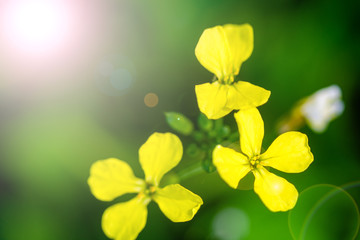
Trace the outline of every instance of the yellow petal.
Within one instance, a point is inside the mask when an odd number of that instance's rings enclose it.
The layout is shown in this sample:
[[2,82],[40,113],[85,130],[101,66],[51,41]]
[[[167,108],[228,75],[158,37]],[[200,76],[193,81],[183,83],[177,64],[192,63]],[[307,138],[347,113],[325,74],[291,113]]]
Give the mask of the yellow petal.
[[234,70],[233,71],[236,76],[239,72],[241,64],[249,58],[252,53],[253,49],[253,44],[254,40],[253,33],[253,28],[248,24],[238,25],[230,24],[226,24],[224,28],[228,41],[230,54],[232,55],[232,58]]
[[159,206],[161,210],[171,221],[176,222],[183,222],[191,220],[197,212],[200,207],[203,203],[202,199],[197,195],[193,193],[187,189],[178,184],[173,184],[157,190],[153,197],[154,201],[156,201]]
[[182,144],[179,138],[175,135],[171,133],[160,133],[154,132],[148,139],[141,147],[139,150],[139,157],[141,165],[145,173],[146,181],[155,185],[158,186],[160,181],[164,174],[165,174],[177,165],[180,161],[183,153],[183,149]]
[[216,75],[219,80],[230,83],[234,80],[234,75],[238,74],[241,64],[251,55],[253,48],[253,32],[252,28],[249,24],[237,25],[228,24],[224,26],[215,26],[215,27],[206,29],[201,36],[195,50],[195,54],[200,63],[208,70]]
[[128,239],[136,239],[138,235],[146,225],[147,213],[147,204],[150,200],[143,198],[136,197],[128,202],[123,203],[119,203],[112,206],[106,209],[102,217],[102,227],[104,232],[109,238],[117,240]]
[[264,126],[263,121],[259,112],[256,108],[252,108],[245,110],[241,110],[234,114],[238,127],[240,135],[240,143],[241,151],[245,154],[250,158],[254,157],[259,155],[261,151],[261,147],[264,133]]
[[229,49],[228,41],[223,26],[216,26],[215,27],[204,30],[195,49],[195,54],[199,62],[209,71],[215,74],[219,80],[222,80],[233,73],[231,61],[232,61]]
[[210,119],[217,119],[222,117],[226,115],[233,110],[225,108],[229,86],[221,84],[217,81],[212,83],[207,83],[195,86],[195,88],[198,104],[200,111],[206,115]]
[[239,81],[229,86],[228,94],[227,99],[226,108],[239,110],[251,108],[256,107],[262,105],[267,102],[270,96],[270,91],[266,90],[265,89],[243,81]]
[[269,172],[265,168],[258,166],[257,170],[253,171],[254,175],[255,175],[254,190],[257,193],[264,204],[268,209],[274,212],[281,211],[287,211],[291,209],[295,206],[298,196],[298,192],[294,186],[283,178],[277,176]]
[[91,167],[90,172],[90,176],[88,179],[88,183],[90,187],[91,191],[94,196],[100,200],[105,201],[110,201],[126,193],[132,193],[141,191],[141,190],[144,185],[144,181],[141,179],[135,177],[132,170],[129,165],[125,162],[114,158],[109,158],[109,159],[97,161]]
[[310,150],[308,143],[308,139],[306,135],[299,132],[291,131],[293,132],[288,132],[281,135],[277,138],[275,140],[264,154],[260,156],[261,165],[265,166],[269,166],[284,172],[293,173],[297,173],[306,170],[313,160],[313,156]]
[[240,180],[251,170],[248,158],[242,154],[235,151],[235,150],[217,145],[213,152],[213,162],[216,167],[218,172],[220,176],[229,186],[233,188],[237,188]]

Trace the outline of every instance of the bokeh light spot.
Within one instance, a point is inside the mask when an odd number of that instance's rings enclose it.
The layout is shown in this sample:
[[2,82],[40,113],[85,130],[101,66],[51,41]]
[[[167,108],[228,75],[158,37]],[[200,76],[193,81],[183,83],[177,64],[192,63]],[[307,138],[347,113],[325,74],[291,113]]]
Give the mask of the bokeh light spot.
[[289,212],[289,225],[290,231],[294,239],[355,239],[359,229],[360,218],[357,204],[349,193],[342,188],[333,185],[325,184],[319,184],[308,188],[301,193],[300,193],[298,201],[294,209]]
[[119,55],[115,55],[113,56],[107,57],[107,59],[100,62],[96,70],[96,78],[95,82],[99,90],[106,95],[111,96],[118,96],[123,95],[128,92],[129,89],[133,86],[135,79],[135,68],[132,63],[130,59],[125,56]]
[[132,82],[132,77],[130,72],[125,69],[118,69],[114,71],[113,71],[110,76],[110,82],[113,87],[118,90],[121,91],[128,89],[131,86]]
[[248,236],[250,229],[250,222],[248,217],[246,213],[240,209],[232,207],[230,207],[222,210],[215,216],[213,222],[212,227],[213,233],[216,239],[227,240],[233,240],[242,239]]
[[96,80],[96,84],[97,84],[100,91],[109,96],[117,96],[122,95],[127,92],[128,88],[129,90],[133,84],[133,75],[126,69],[122,68],[118,68],[116,69],[112,68],[112,65],[103,65],[101,70],[100,75]]
[[152,108],[153,107],[157,106],[159,101],[159,100],[158,96],[154,93],[149,93],[145,95],[144,100],[145,105]]

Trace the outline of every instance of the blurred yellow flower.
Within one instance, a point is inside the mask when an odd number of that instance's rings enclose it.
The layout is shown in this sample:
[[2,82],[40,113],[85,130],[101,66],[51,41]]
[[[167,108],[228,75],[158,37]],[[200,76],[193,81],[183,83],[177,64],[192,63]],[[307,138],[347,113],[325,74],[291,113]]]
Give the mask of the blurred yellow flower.
[[267,102],[270,95],[270,91],[243,81],[234,82],[235,77],[239,72],[242,63],[249,58],[253,50],[253,28],[248,24],[238,25],[228,24],[223,26],[217,26],[207,29],[203,32],[195,49],[195,54],[200,63],[209,71],[213,73],[217,78],[215,82],[196,85],[195,90],[200,111],[206,115],[210,119],[217,119],[226,115],[235,109],[246,109],[259,106]]
[[238,152],[230,148],[223,147],[219,145],[213,150],[213,161],[221,177],[227,184],[233,188],[237,188],[239,181],[251,171],[255,177],[254,190],[268,209],[272,211],[286,211],[292,209],[295,205],[298,197],[298,193],[295,187],[290,183],[284,179],[269,172],[265,167],[271,167],[284,172],[291,173],[297,173],[305,171],[314,159],[308,144],[308,140],[306,135],[295,131],[285,133],[276,138],[267,151],[261,154],[261,148],[264,132],[264,126],[263,121],[259,112],[256,108],[240,111],[234,114],[239,129],[240,137],[240,148],[242,153]]
[[101,201],[111,201],[120,196],[127,193],[138,193],[136,197],[129,201],[124,203],[118,203],[106,209],[102,217],[102,229],[109,238],[118,240],[123,239],[135,239],[145,226],[147,217],[147,205],[152,199],[157,203],[163,213],[173,222],[182,222],[191,220],[203,203],[202,199],[197,195],[178,184],[172,184],[162,188],[158,186],[163,175],[180,163],[183,151],[182,143],[176,135],[169,133],[153,133],[139,150],[139,157],[142,168],[145,173],[145,180],[135,177],[130,167],[126,162],[113,158],[97,161],[91,167],[88,181],[92,194]]

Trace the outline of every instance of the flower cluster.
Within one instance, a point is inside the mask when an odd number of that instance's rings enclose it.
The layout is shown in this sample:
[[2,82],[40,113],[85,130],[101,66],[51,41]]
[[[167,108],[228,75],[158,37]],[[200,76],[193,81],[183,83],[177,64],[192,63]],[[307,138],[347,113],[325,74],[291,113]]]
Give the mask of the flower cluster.
[[[198,141],[187,148],[189,153],[199,150],[205,151],[210,150],[208,155],[220,176],[230,187],[237,188],[241,180],[250,172],[255,176],[254,190],[268,209],[275,212],[280,211],[287,211],[293,208],[297,202],[298,194],[296,189],[291,183],[269,171],[269,167],[288,173],[298,173],[306,170],[313,160],[306,134],[294,131],[286,132],[279,136],[265,152],[261,152],[264,133],[264,124],[257,107],[266,103],[270,96],[270,91],[244,81],[235,81],[242,63],[249,58],[253,50],[253,28],[248,24],[238,25],[229,24],[222,26],[217,26],[204,30],[195,49],[195,56],[204,67],[215,75],[214,82],[196,85],[195,90],[199,109],[204,114],[199,117],[199,130],[195,130],[191,121],[181,114],[173,112],[166,113],[167,121],[172,128],[183,135],[191,136]],[[102,219],[102,227],[106,235],[110,238],[118,240],[123,239],[135,239],[145,226],[147,218],[147,206],[151,200],[156,202],[163,213],[173,222],[182,222],[191,220],[203,203],[200,197],[178,184],[171,184],[164,187],[160,186],[160,182],[164,175],[176,166],[182,158],[183,148],[180,139],[172,133],[154,133],[149,138],[139,149],[139,157],[141,166],[145,174],[145,180],[135,177],[130,167],[126,162],[113,158],[97,161],[92,165],[88,181],[91,191],[96,198],[103,201],[111,201],[118,197],[128,193],[137,193],[131,201],[115,204],[104,211]],[[223,125],[221,118],[234,110],[238,110],[234,115],[238,127],[240,138],[240,153],[229,147],[223,147],[224,140],[232,139],[230,133],[230,127]],[[304,114],[310,112],[309,107],[304,105]],[[208,119],[217,119],[215,122]]]
[[195,49],[195,54],[202,65],[216,76],[216,82],[196,85],[196,94],[200,111],[210,118],[216,119],[225,116],[233,110],[240,110],[234,114],[239,129],[241,154],[235,150],[217,145],[213,152],[213,162],[223,180],[232,188],[236,188],[242,178],[250,172],[255,175],[254,189],[268,209],[272,211],[286,211],[294,207],[298,197],[298,193],[295,187],[284,179],[269,172],[266,167],[271,167],[287,173],[297,173],[306,170],[313,160],[313,156],[310,149],[306,135],[299,132],[288,132],[281,135],[277,138],[265,153],[261,154],[261,148],[264,131],[264,125],[260,114],[256,107],[266,103],[270,95],[269,91],[246,82],[240,81],[235,82],[235,77],[239,72],[241,64],[251,56],[253,48],[253,30],[249,24],[238,25],[229,24],[206,29],[203,33]]

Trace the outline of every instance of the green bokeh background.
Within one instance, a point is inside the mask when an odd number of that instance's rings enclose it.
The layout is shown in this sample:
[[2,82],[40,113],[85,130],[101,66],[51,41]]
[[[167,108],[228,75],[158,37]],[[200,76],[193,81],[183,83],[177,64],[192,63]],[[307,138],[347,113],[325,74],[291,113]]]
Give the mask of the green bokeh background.
[[[316,134],[306,127],[300,130],[308,135],[310,144],[315,160],[306,172],[298,174],[279,174],[294,184],[300,192],[313,185],[322,184],[345,185],[353,200],[348,196],[340,197],[324,211],[320,211],[312,224],[317,227],[306,239],[351,239],[351,226],[356,227],[357,217],[353,202],[360,204],[360,181],[359,134],[359,80],[360,32],[358,27],[360,1],[280,0],[275,1],[215,0],[174,0],[170,1],[121,0],[113,2],[114,22],[114,40],[107,47],[114,65],[125,67],[132,75],[133,83],[124,91],[113,89],[106,80],[98,80],[93,68],[89,68],[89,78],[74,79],[56,92],[51,85],[44,89],[48,94],[31,93],[24,95],[2,84],[0,131],[1,148],[0,155],[0,240],[22,240],[107,239],[101,229],[101,214],[111,203],[98,201],[90,193],[87,181],[91,164],[97,160],[114,157],[127,161],[133,168],[137,176],[144,176],[138,161],[138,149],[154,131],[172,131],[165,121],[164,112],[173,111],[181,112],[195,121],[199,113],[193,85],[210,81],[213,76],[197,62],[193,51],[204,28],[227,23],[250,23],[254,29],[255,44],[253,54],[243,65],[238,79],[250,82],[273,91],[269,102],[260,108],[265,124],[264,147],[268,147],[276,136],[274,129],[275,124],[297,101],[321,88],[336,84],[342,88],[345,107],[343,115],[331,123],[327,131],[322,134]],[[241,234],[237,239],[291,239],[288,223],[288,213],[273,213],[267,210],[253,191],[231,190],[215,172],[187,179],[181,184],[204,198],[204,204],[192,222],[184,223],[173,223],[165,217],[154,203],[150,204],[147,224],[138,239],[221,239],[214,233],[213,220],[221,210],[229,207],[238,209],[245,220],[238,223]],[[151,91],[159,96],[159,104],[151,109],[144,104],[144,96]],[[180,170],[189,163],[185,158],[175,170]],[[189,138],[181,137],[185,146],[189,145]],[[228,219],[229,223],[224,223],[224,228],[237,220]],[[225,121],[234,123],[230,114]],[[120,200],[130,199],[126,196]]]

